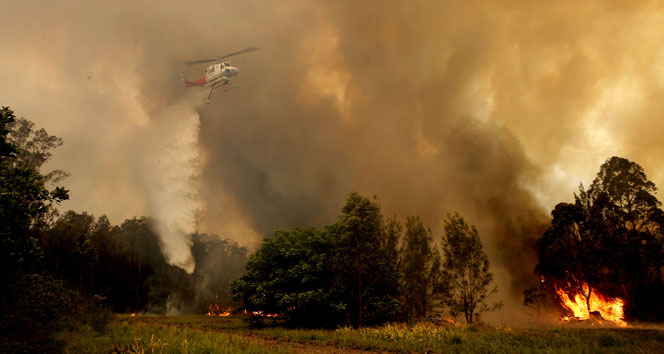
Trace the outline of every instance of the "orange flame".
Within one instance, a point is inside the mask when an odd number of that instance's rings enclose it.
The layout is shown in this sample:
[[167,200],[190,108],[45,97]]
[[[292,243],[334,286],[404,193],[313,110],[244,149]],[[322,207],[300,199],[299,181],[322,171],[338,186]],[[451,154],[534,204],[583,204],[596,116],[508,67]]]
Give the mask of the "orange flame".
[[[573,298],[558,285],[554,284],[555,290],[557,295],[561,301],[561,305],[568,310],[574,315],[574,319],[585,320],[590,319],[590,312],[600,312],[602,319],[613,322],[619,326],[626,327],[627,325],[623,318],[624,316],[623,310],[624,300],[620,298],[611,299],[599,293],[584,282],[582,284],[583,294],[576,293]],[[590,295],[589,308],[588,308],[586,295],[590,291]],[[560,320],[567,321],[573,319],[567,316],[563,316]]]
[[[208,311],[206,315],[209,316],[213,316],[226,317],[231,316],[231,311],[234,309],[230,306],[224,309],[223,309],[217,304],[210,304],[208,307]],[[215,297],[216,301],[214,302],[218,302],[218,294],[216,294]]]
[[228,307],[224,309],[223,309],[217,304],[212,304],[208,306],[208,311],[206,315],[209,316],[213,316],[226,317],[231,316],[232,307]]
[[252,315],[264,317],[269,318],[276,318],[280,317],[279,314],[273,313],[268,313],[266,314],[262,311],[254,311],[253,310]]

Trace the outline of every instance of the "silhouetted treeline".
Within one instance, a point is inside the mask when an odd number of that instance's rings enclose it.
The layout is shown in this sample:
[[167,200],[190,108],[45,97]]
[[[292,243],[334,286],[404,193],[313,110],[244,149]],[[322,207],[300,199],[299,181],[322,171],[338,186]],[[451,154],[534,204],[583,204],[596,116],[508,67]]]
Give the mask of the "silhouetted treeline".
[[217,302],[230,303],[228,291],[230,280],[240,274],[247,255],[247,250],[228,240],[223,240],[214,235],[196,234],[192,236],[192,252],[197,266],[192,276],[180,268],[167,263],[161,251],[159,239],[147,218],[135,218],[126,220],[119,226],[112,226],[104,215],[96,220],[91,214],[69,211],[59,218],[39,236],[40,244],[43,254],[43,265],[46,273],[63,280],[71,287],[80,291],[101,296],[115,312],[134,312],[147,311],[161,313],[174,310],[197,313],[203,312],[209,304]]
[[434,244],[431,231],[424,227],[419,217],[408,217],[405,227],[394,218],[384,220],[377,202],[353,192],[348,199],[337,222],[320,230],[313,228],[301,228],[289,231],[278,230],[272,238],[266,239],[259,250],[247,262],[245,273],[232,283],[232,290],[237,300],[241,300],[244,308],[254,314],[252,323],[260,325],[264,318],[276,315],[290,325],[320,327],[347,324],[357,327],[379,324],[388,321],[416,321],[432,315],[463,315],[468,323],[478,320],[479,313],[497,308],[501,304],[487,305],[487,297],[496,290],[489,287],[493,278],[486,255],[483,251],[477,230],[457,214],[447,216],[440,249]]

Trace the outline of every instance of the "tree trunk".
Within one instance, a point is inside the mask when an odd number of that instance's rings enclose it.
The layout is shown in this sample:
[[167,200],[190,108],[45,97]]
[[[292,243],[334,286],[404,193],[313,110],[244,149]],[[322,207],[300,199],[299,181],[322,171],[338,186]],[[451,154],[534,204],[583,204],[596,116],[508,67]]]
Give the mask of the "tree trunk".
[[362,286],[362,281],[361,274],[358,278],[358,310],[357,327],[360,328],[362,327],[362,314],[363,316],[362,309],[362,291],[361,284]]
[[592,289],[590,285],[588,285],[588,292],[586,298],[586,303],[588,312],[590,315],[591,310],[590,303],[590,298],[592,294]]

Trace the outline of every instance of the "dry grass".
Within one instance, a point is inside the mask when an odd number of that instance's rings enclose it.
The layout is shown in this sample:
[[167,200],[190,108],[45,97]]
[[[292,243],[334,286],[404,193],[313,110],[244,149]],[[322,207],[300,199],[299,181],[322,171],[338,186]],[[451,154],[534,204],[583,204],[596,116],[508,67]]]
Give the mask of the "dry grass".
[[490,327],[470,327],[461,325],[445,326],[436,326],[432,324],[420,324],[410,327],[400,324],[391,324],[375,328],[354,329],[344,328],[333,330],[290,329],[275,327],[258,330],[250,330],[240,317],[172,316],[140,316],[134,317],[116,316],[105,335],[95,335],[94,331],[83,329],[77,332],[62,333],[60,338],[67,342],[66,351],[72,353],[126,352],[131,353],[338,353],[345,352],[360,353],[365,351],[389,353],[535,353],[651,353],[664,352],[664,331],[657,329],[581,328],[558,327],[546,328],[515,328],[506,326]]

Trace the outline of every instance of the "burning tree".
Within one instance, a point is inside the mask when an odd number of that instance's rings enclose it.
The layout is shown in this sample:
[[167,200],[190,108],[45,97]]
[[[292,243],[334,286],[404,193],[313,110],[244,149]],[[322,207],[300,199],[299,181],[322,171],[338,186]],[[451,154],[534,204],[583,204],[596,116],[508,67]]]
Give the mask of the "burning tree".
[[[602,165],[597,176],[588,190],[581,185],[573,203],[559,203],[552,212],[552,224],[537,242],[540,259],[535,271],[544,279],[543,286],[554,291],[567,315],[587,319],[593,312],[599,312],[604,320],[622,315],[622,304],[626,303],[626,316],[642,320],[664,320],[664,295],[662,231],[664,213],[660,208],[661,204],[655,196],[657,190],[653,182],[648,180],[641,166],[624,158],[612,157]],[[585,309],[578,308],[578,302],[584,303]],[[611,310],[601,310],[602,306]]]

